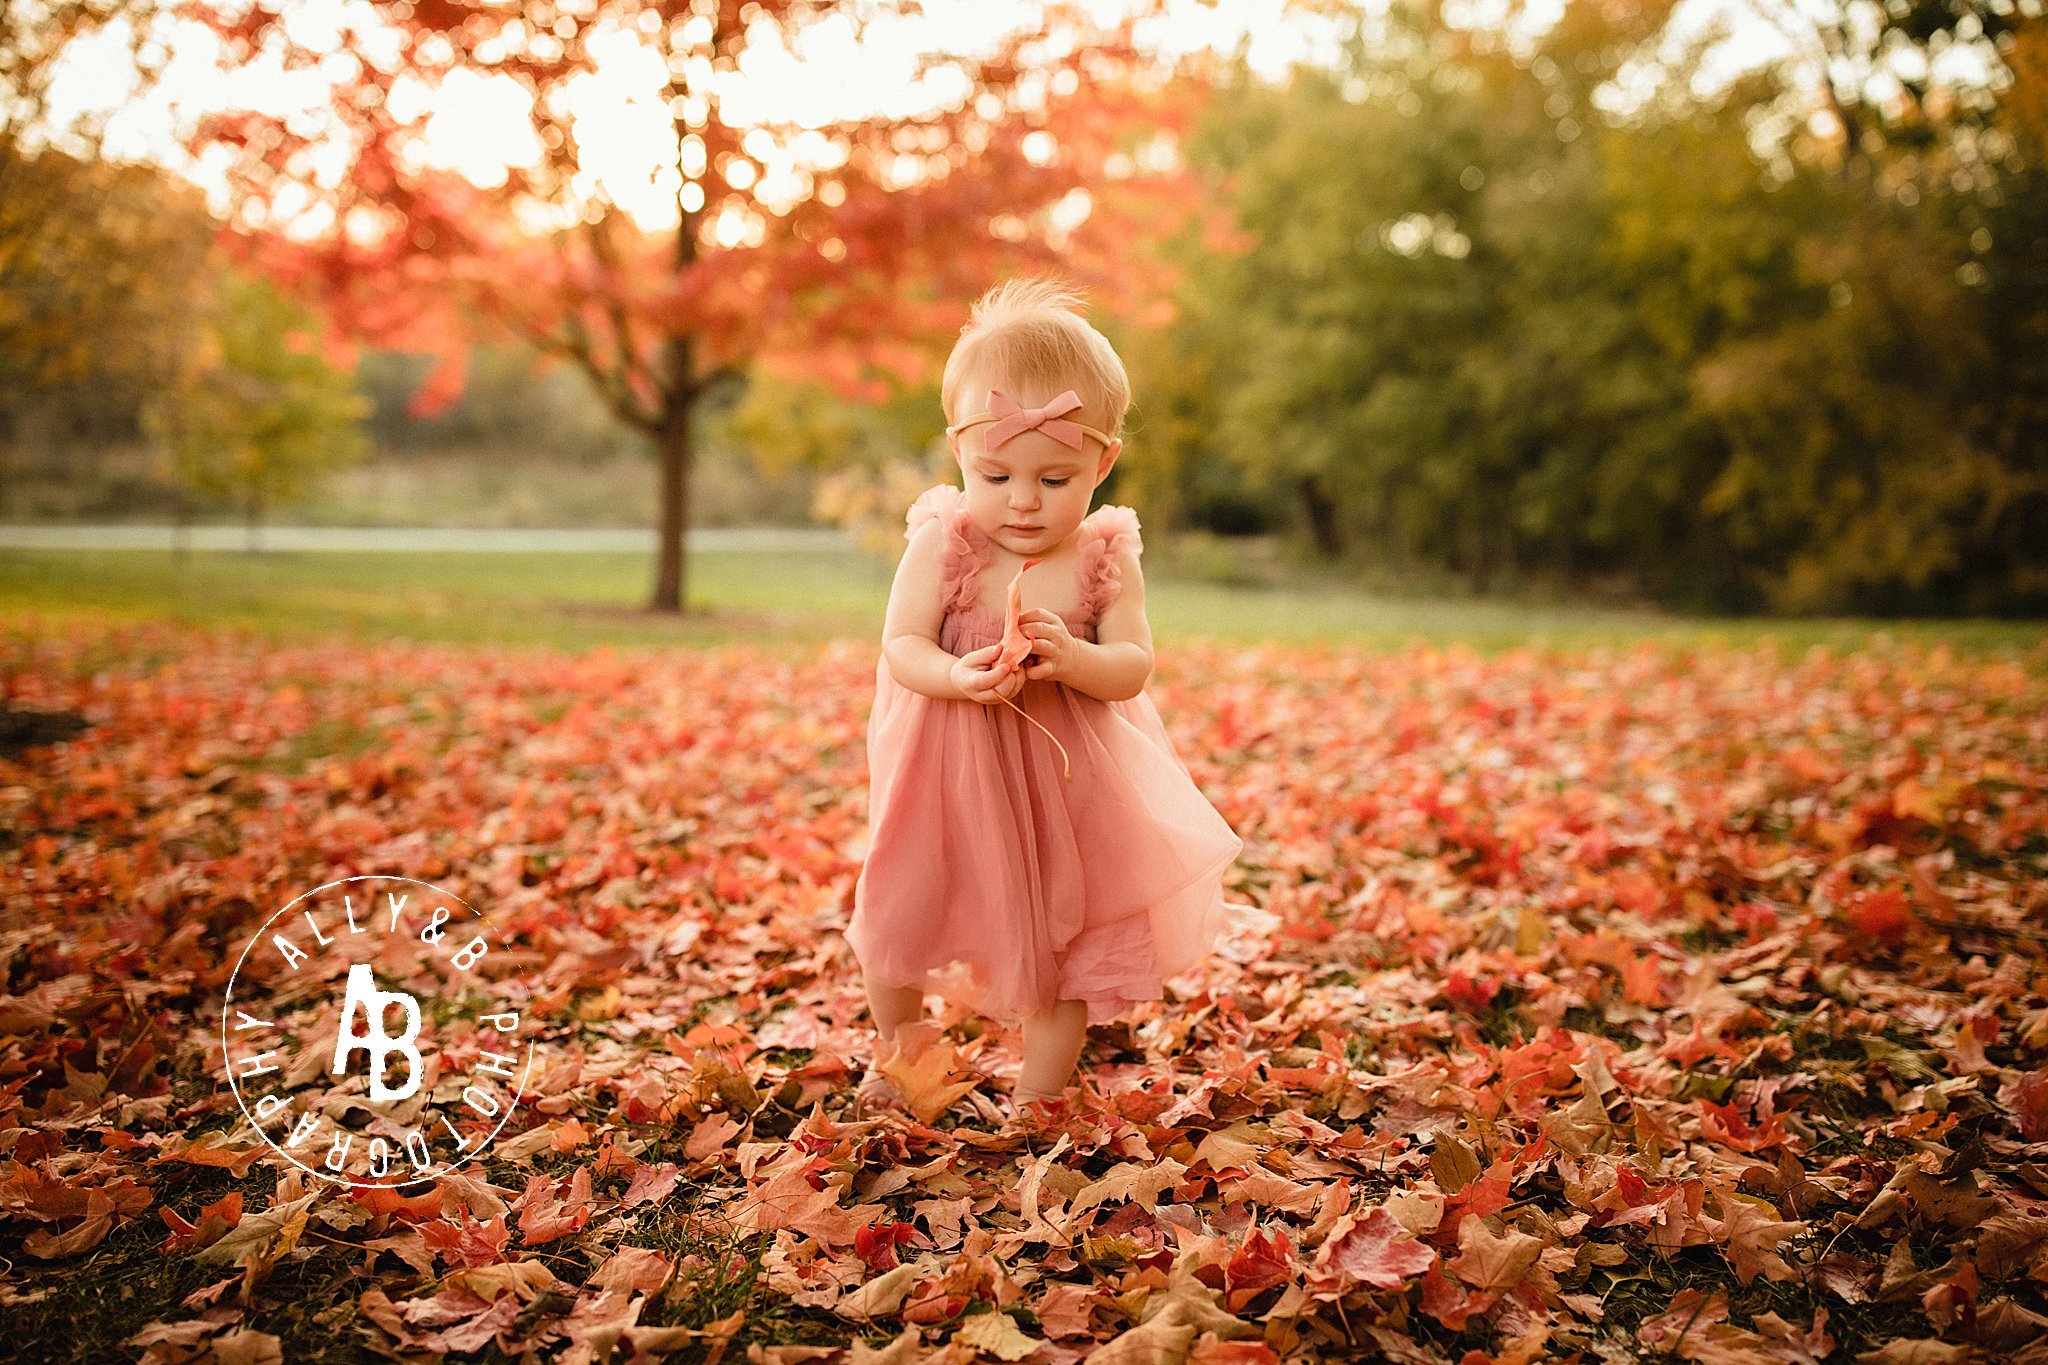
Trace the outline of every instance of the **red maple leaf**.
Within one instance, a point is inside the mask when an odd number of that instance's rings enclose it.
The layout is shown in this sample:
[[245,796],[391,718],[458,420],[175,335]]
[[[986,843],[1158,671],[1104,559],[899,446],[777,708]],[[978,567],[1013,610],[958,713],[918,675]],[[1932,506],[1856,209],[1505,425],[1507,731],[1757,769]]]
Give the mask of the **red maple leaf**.
[[1225,1266],[1226,1287],[1234,1295],[1241,1294],[1247,1298],[1259,1291],[1284,1282],[1292,1276],[1294,1267],[1294,1247],[1285,1234],[1277,1229],[1255,1228],[1248,1232],[1243,1242],[1231,1255]]
[[568,1180],[558,1180],[542,1175],[530,1176],[522,1202],[518,1224],[524,1245],[532,1246],[580,1231],[592,1215],[590,1178],[586,1169],[579,1167]]
[[1385,1207],[1376,1207],[1360,1220],[1347,1213],[1339,1218],[1308,1271],[1307,1284],[1320,1297],[1339,1297],[1354,1284],[1364,1284],[1383,1289],[1399,1289],[1408,1279],[1429,1269],[1438,1260],[1436,1251],[1413,1238]]

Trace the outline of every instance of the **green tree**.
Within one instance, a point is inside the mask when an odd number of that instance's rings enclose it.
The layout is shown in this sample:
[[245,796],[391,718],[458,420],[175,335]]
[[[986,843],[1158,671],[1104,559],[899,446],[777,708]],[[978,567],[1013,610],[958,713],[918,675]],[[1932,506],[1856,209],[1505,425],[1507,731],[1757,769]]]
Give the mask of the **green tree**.
[[[1214,255],[1190,237],[1174,327],[1139,352],[1182,504],[1213,503],[1218,472],[1274,507],[1322,554],[1452,574],[1481,589],[1545,578],[1617,577],[1679,606],[1793,610],[1999,610],[2039,605],[2048,544],[2042,476],[2048,220],[2038,179],[2039,86],[2030,29],[1999,35],[2014,78],[2001,101],[1913,139],[1866,131],[1859,171],[1828,155],[1824,119],[1782,127],[1789,71],[1764,70],[1705,100],[1689,88],[1697,56],[1678,59],[1635,109],[1616,106],[1617,73],[1650,60],[1665,8],[1574,4],[1526,50],[1447,24],[1433,2],[1394,7],[1380,32],[1361,31],[1345,66],[1273,89],[1245,79],[1225,91],[1190,142],[1191,156],[1243,231],[1241,244]],[[1912,109],[1961,109],[1931,94]]]
[[[1669,482],[1669,428],[1657,420],[1683,386],[1668,364],[1657,364],[1627,297],[1608,279],[1596,250],[1606,212],[1601,127],[1586,104],[1595,76],[1580,59],[1597,55],[1609,70],[1646,31],[1640,12],[1583,36],[1570,64],[1543,54],[1520,61],[1482,36],[1451,28],[1425,6],[1393,10],[1386,33],[1360,31],[1343,70],[1301,73],[1284,91],[1244,84],[1223,98],[1191,149],[1237,206],[1250,249],[1206,268],[1194,260],[1182,318],[1212,335],[1172,348],[1203,379],[1171,389],[1176,428],[1209,433],[1191,467],[1234,461],[1255,493],[1295,509],[1294,520],[1326,556],[1356,552],[1406,569],[1439,564],[1484,587],[1547,565],[1575,565],[1623,550],[1647,482]],[[1602,482],[1593,471],[1618,447],[1625,451]]]
[[360,458],[368,447],[359,425],[371,406],[355,389],[349,374],[324,354],[318,317],[265,281],[223,268],[211,276],[208,302],[199,322],[200,338],[173,383],[152,397],[145,414],[146,426],[163,441],[178,486],[193,493],[228,498],[244,512],[253,546],[264,511],[299,495],[313,475]]
[[[2043,212],[2038,111],[2044,71],[2026,57],[2040,51],[2041,23],[2002,5],[1902,3],[1852,19],[1824,9],[1780,18],[1813,30],[1802,51],[1832,56],[1816,96],[1807,64],[1796,59],[1762,75],[1729,101],[1755,132],[1770,199],[1746,190],[1734,211],[1700,193],[1702,185],[1736,178],[1699,176],[1696,162],[1659,134],[1639,144],[1629,178],[1640,190],[1621,226],[1632,270],[1675,317],[1669,282],[1683,279],[1697,318],[1668,331],[1689,358],[1693,411],[1720,450],[1720,471],[1699,505],[1758,596],[1783,611],[1980,612],[2039,610],[2048,594],[2048,366],[2040,359],[2048,312],[2048,212]],[[1933,58],[1956,46],[1974,46],[1994,79],[1971,86],[1943,78]]]

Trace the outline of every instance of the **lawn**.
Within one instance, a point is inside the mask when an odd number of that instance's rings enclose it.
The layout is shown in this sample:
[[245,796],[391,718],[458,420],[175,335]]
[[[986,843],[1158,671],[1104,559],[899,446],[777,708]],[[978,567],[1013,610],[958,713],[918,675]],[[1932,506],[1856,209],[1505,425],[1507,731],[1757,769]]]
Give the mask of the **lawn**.
[[[534,645],[579,651],[597,646],[763,644],[804,646],[835,639],[878,640],[893,568],[877,558],[850,553],[699,553],[690,560],[691,618],[655,617],[643,612],[653,565],[640,554],[194,552],[181,561],[165,551],[0,551],[0,622],[23,614],[164,620],[252,629],[272,638],[332,634],[359,639]],[[1157,571],[1147,582],[1149,616],[1157,646],[1198,637],[1231,644],[1294,643],[1393,649],[1419,641],[1489,653],[1519,647],[1623,646],[1644,640],[1684,647],[1770,643],[1790,659],[1819,644],[1834,651],[1943,643],[1968,656],[2023,658],[2031,668],[2048,664],[2048,634],[2038,622],[1716,618],[1526,602],[1386,596],[1330,582],[1291,581],[1279,586],[1224,585]]]

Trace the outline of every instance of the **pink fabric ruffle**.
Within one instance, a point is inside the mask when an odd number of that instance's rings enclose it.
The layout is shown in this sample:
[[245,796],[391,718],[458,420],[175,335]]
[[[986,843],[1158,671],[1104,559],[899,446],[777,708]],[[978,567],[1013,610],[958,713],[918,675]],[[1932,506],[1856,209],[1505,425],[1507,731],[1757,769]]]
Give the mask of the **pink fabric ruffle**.
[[1082,612],[1091,621],[1099,621],[1102,613],[1114,600],[1121,586],[1121,555],[1127,551],[1141,553],[1143,548],[1138,519],[1134,509],[1119,505],[1104,505],[1090,514],[1088,520],[1097,530],[1082,546],[1081,556]]
[[976,574],[991,558],[992,548],[973,531],[964,514],[965,492],[951,485],[938,484],[916,497],[906,515],[906,539],[910,539],[927,520],[940,520],[944,540],[941,548],[942,608],[947,613],[972,609],[976,593]]

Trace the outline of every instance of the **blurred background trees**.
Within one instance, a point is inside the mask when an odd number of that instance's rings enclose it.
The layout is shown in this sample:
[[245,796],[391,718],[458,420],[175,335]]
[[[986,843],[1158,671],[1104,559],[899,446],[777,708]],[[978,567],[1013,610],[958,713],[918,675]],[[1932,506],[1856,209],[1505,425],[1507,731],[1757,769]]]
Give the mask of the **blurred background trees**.
[[[1751,2],[1784,38],[1783,55],[1731,81],[1706,81],[1711,32],[1680,42],[1662,1],[1573,0],[1546,31],[1459,28],[1430,0],[1405,0],[1358,19],[1341,61],[1274,85],[1226,63],[1178,144],[1185,176],[1218,217],[1155,217],[1127,254],[1167,266],[1157,290],[1109,288],[1116,254],[1051,263],[1098,298],[1092,317],[1127,357],[1137,395],[1126,454],[1097,500],[1132,503],[1163,541],[1276,544],[1307,568],[1393,587],[1640,597],[1691,610],[2039,614],[2048,600],[2048,48],[2039,0],[1857,0],[1838,9]],[[240,515],[250,499],[198,474],[264,463],[199,455],[232,444],[226,417],[178,419],[181,406],[234,401],[235,386],[194,382],[194,335],[241,336],[245,377],[259,352],[278,360],[293,412],[331,435],[294,446],[308,494],[294,504],[275,481],[263,501],[318,520],[646,526],[657,496],[653,465],[605,395],[534,348],[505,341],[469,347],[466,387],[447,410],[427,416],[409,404],[436,362],[398,349],[347,356],[281,345],[310,325],[208,257],[204,208],[162,173],[7,143],[0,206],[1,517],[162,513],[182,487],[202,514]],[[907,497],[950,472],[937,401],[938,348],[928,366],[846,373],[790,355],[721,375],[693,410],[702,481],[694,525],[841,522],[883,556],[896,552]],[[154,472],[74,452],[155,445]],[[906,293],[902,306],[962,320],[967,301]],[[368,399],[359,421],[341,389],[349,381]]]
[[[1301,75],[1285,90],[1245,86],[1219,98],[1190,155],[1226,193],[1255,244],[1234,257],[1189,245],[1176,334],[1148,349],[1154,360],[1138,391],[1173,417],[1160,431],[1189,508],[1213,505],[1219,480],[1248,491],[1271,525],[1336,560],[1397,577],[1445,570],[1475,590],[1615,580],[1675,605],[1718,610],[2037,611],[2048,601],[2048,432],[2040,424],[2048,214],[2041,213],[2040,19],[2015,27],[2013,6],[1863,7],[1860,69],[1841,29],[1812,41],[1835,58],[1822,96],[1799,91],[1796,61],[1764,70],[1706,100],[1685,92],[1691,69],[1658,70],[1656,7],[1578,3],[1527,52],[1443,23],[1433,7],[1395,6],[1381,30],[1363,24],[1341,68]],[[1998,89],[1950,89],[1923,75],[1913,93],[1880,103],[1842,72],[1868,69],[1867,53],[1918,51],[1908,70],[1964,40],[2013,58]],[[1620,113],[1613,92],[1648,84],[1653,94]]]
[[236,508],[253,526],[266,510],[300,495],[319,471],[359,458],[366,448],[358,424],[368,408],[351,383],[349,359],[325,351],[323,321],[266,281],[236,272],[216,246],[218,226],[198,188],[154,165],[113,160],[102,154],[100,120],[89,117],[52,122],[51,93],[64,54],[81,39],[124,30],[139,79],[153,78],[160,56],[146,53],[147,0],[7,0],[0,7],[0,515],[21,518],[142,511],[182,517],[192,505]]
[[[424,412],[460,393],[468,342],[511,339],[579,369],[616,422],[645,438],[658,472],[652,517],[658,551],[648,609],[687,615],[685,529],[696,521],[694,474],[706,417],[741,384],[770,370],[822,380],[843,398],[872,402],[942,359],[958,300],[997,276],[1123,236],[1102,224],[1132,222],[1118,201],[1191,212],[1172,198],[1181,178],[1125,173],[1114,187],[1106,166],[1157,117],[1172,125],[1175,101],[1136,82],[1131,25],[1159,0],[1129,0],[1131,14],[1100,23],[1084,5],[1049,4],[984,48],[915,56],[912,83],[953,93],[936,102],[871,90],[868,109],[812,101],[802,115],[767,108],[750,84],[721,78],[787,58],[823,20],[854,42],[920,9],[914,2],[823,5],[807,0],[680,4],[644,0],[376,2],[330,24],[295,24],[290,12],[230,3],[197,5],[237,60],[317,70],[330,87],[320,121],[240,108],[205,118],[191,137],[197,155],[224,158],[237,248],[326,305],[354,337],[389,346],[416,343],[441,357],[417,404]],[[430,141],[435,102],[489,89],[528,148],[485,176],[435,163]],[[639,69],[627,100],[649,114],[631,134],[582,108],[582,93],[607,60]],[[1060,224],[1061,205],[1093,185],[1095,222],[1077,232]],[[639,160],[631,176],[614,177],[623,137]]]
[[321,320],[269,281],[219,266],[203,277],[188,344],[176,357],[168,379],[143,404],[141,425],[163,450],[176,488],[236,503],[253,535],[268,511],[298,499],[320,473],[357,462],[368,449],[360,423],[371,406],[324,352]]

